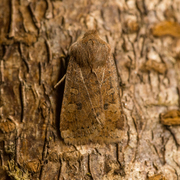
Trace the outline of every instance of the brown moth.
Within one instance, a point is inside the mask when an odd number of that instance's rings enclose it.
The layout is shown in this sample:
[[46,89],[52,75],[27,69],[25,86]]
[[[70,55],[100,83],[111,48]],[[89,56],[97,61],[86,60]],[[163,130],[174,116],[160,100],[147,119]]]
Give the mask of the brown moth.
[[97,31],[91,30],[84,34],[84,37],[73,44],[70,48],[69,52],[70,58],[66,75],[65,87],[60,118],[60,129],[61,135],[66,144],[77,144],[100,143],[112,143],[121,141],[123,137],[124,122],[120,97],[118,80],[117,71],[113,60],[110,56],[110,46],[98,36]]

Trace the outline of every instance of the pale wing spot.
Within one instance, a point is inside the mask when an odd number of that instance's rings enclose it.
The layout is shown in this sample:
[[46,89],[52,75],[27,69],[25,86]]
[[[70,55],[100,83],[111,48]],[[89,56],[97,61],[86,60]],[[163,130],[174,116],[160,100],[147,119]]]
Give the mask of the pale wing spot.
[[114,88],[111,88],[108,92],[107,90],[107,95],[110,95],[114,93],[114,91],[115,93]]
[[77,89],[71,88],[70,91],[70,93],[77,95],[79,93]]
[[68,112],[70,112],[71,113],[76,111],[77,107],[77,105],[75,104],[68,104],[67,108]]

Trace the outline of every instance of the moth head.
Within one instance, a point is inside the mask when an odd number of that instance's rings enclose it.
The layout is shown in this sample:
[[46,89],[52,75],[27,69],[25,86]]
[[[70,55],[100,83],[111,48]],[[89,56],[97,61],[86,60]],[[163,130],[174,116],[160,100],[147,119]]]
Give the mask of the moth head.
[[99,36],[97,31],[95,30],[91,30],[87,32],[86,32],[83,38],[79,40],[72,45],[70,49],[70,54],[79,65],[81,67],[93,68],[97,68],[99,66],[103,66],[105,65],[108,58],[109,58],[110,52],[110,48],[109,44],[102,40]]

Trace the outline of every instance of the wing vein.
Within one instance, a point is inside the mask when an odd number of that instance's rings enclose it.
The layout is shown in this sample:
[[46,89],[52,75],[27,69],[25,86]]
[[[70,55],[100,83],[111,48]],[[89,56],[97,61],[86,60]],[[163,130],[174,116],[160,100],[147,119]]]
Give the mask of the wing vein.
[[91,100],[90,95],[88,91],[88,89],[85,83],[84,78],[82,74],[81,68],[80,70],[80,75],[84,84],[86,90],[88,95],[91,106],[92,106],[93,112],[98,123],[102,125],[101,121],[98,119],[94,109],[94,107]]

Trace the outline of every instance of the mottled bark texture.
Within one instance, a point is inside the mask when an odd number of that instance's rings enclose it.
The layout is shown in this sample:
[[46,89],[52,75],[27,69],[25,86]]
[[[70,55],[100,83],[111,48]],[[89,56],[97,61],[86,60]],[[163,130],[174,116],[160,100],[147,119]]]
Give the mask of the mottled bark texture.
[[[8,179],[55,180],[71,180],[76,179],[89,180],[142,179],[161,180],[175,180],[180,178],[180,127],[179,123],[180,119],[179,111],[180,81],[180,18],[179,14],[180,4],[178,0],[88,0],[0,0],[0,7],[0,179],[4,180]],[[69,57],[68,52],[70,46],[89,29],[96,29],[102,39],[110,45],[113,58],[119,74],[120,93],[125,122],[125,132],[121,142],[109,144],[66,145],[60,135],[60,115],[64,85],[64,81],[54,88],[56,84],[65,74]]]

